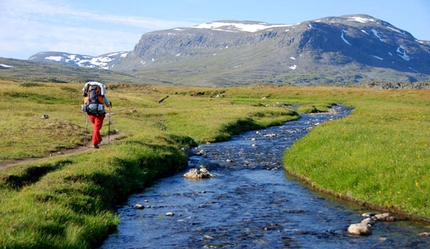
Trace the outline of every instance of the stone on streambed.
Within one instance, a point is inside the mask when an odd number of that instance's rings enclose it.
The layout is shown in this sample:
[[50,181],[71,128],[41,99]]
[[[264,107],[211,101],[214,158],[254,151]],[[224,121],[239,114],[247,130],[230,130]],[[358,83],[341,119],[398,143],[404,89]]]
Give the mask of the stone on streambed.
[[138,203],[136,205],[135,203],[135,208],[138,209],[144,209],[144,206],[142,204]]
[[347,231],[349,234],[358,235],[368,235],[372,234],[372,230],[371,225],[364,223],[355,223],[357,224],[352,224],[348,227]]
[[361,223],[352,224],[348,227],[347,232],[350,234],[355,235],[359,235],[364,236],[372,234],[372,226],[375,222],[380,221],[394,221],[396,220],[394,216],[389,213],[376,214],[371,212],[368,213],[364,213],[363,212],[362,217],[368,217],[361,221]]
[[370,212],[365,212],[367,213],[363,213],[362,216],[364,217],[368,217],[369,218],[376,215],[374,214],[376,213]]
[[367,218],[363,220],[360,222],[367,225],[372,225],[376,222],[374,220],[370,218]]
[[185,173],[184,176],[185,178],[192,179],[202,179],[213,178],[216,176],[212,174],[205,168],[206,167],[200,166],[200,168],[193,168],[188,171],[190,172]]
[[383,213],[381,214],[377,214],[371,217],[373,220],[378,221],[395,221],[395,217],[393,216],[389,213]]

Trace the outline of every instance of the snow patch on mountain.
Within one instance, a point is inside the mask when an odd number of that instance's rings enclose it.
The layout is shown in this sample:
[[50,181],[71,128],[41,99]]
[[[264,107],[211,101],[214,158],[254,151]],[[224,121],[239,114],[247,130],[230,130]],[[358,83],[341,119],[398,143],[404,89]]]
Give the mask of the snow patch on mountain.
[[63,57],[61,56],[49,56],[44,58],[47,60],[48,60],[60,62],[61,61]]
[[377,30],[375,29],[371,29],[372,33],[382,42],[384,42],[384,41],[380,36]]
[[401,34],[405,34],[405,32],[390,26],[387,26],[387,28]]
[[375,20],[374,18],[361,16],[350,16],[349,18],[348,16],[348,21],[353,21],[361,23],[365,23],[374,22]]
[[262,30],[273,28],[282,27],[289,27],[294,25],[279,24],[277,25],[264,23],[250,22],[231,22],[217,21],[215,22],[206,23],[195,26],[194,27],[194,28],[201,29],[208,29],[220,31],[231,32],[239,32],[241,31],[246,32],[256,32]]
[[0,68],[11,68],[14,66],[4,64],[0,64]]
[[341,35],[342,40],[347,44],[351,46],[351,45],[348,41],[347,39],[346,41],[346,37],[345,39],[344,34],[347,34],[347,31],[346,30],[342,30]]
[[399,46],[396,51],[401,58],[407,61],[411,60],[410,59],[410,58],[406,53],[406,51],[404,47],[403,46]]
[[114,64],[127,56],[129,52],[118,52],[97,56],[81,55],[65,53],[57,52],[41,52],[29,58],[29,60],[35,60],[47,62],[54,62],[62,64],[70,65],[74,65],[82,67],[88,67],[102,69],[108,69],[113,68]]
[[383,61],[381,60],[385,60],[383,58],[375,55],[373,55],[371,56],[377,59]]
[[362,29],[361,32],[367,35],[370,35],[366,32],[368,31]]

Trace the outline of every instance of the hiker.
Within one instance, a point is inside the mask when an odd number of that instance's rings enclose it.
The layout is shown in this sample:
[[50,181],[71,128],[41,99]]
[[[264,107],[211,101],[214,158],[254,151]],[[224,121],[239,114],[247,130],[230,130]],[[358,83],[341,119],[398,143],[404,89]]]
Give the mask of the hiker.
[[82,111],[87,113],[90,120],[93,124],[94,128],[92,138],[92,148],[98,148],[102,140],[100,133],[106,113],[105,108],[105,104],[109,109],[109,113],[112,106],[112,103],[108,101],[107,97],[105,95],[105,85],[102,83],[94,81],[90,81],[85,84],[83,89],[84,103],[82,106]]

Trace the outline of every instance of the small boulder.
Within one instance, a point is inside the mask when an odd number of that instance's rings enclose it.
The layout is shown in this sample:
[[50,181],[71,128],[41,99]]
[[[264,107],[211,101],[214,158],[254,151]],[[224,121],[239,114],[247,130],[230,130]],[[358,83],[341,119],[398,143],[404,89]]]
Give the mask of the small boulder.
[[393,216],[389,213],[384,213],[380,214],[377,214],[373,216],[372,217],[373,220],[378,221],[395,221],[395,217]]
[[356,235],[368,235],[372,234],[372,230],[370,225],[363,223],[358,223],[356,224],[352,224],[348,227],[347,231],[349,234]]
[[212,174],[204,167],[202,166],[199,168],[193,168],[188,171],[190,172],[185,173],[184,176],[185,178],[192,179],[200,179],[213,178],[216,176]]
[[365,217],[372,217],[376,214],[372,212],[365,212],[367,213],[363,213],[362,216]]
[[360,222],[367,225],[372,225],[376,222],[374,220],[370,218],[367,218],[363,220]]

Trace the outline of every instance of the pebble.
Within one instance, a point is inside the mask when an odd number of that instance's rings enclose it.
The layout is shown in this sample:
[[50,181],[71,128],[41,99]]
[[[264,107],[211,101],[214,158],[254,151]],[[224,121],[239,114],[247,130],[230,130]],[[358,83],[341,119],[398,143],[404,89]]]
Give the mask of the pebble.
[[420,236],[430,236],[430,232],[423,232],[421,233],[417,234]]
[[144,206],[141,204],[137,203],[136,205],[135,203],[135,208],[138,209],[144,209]]

